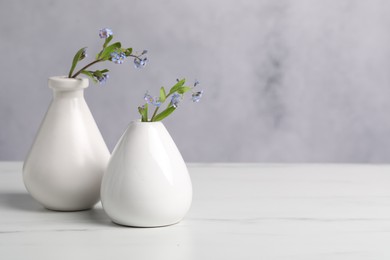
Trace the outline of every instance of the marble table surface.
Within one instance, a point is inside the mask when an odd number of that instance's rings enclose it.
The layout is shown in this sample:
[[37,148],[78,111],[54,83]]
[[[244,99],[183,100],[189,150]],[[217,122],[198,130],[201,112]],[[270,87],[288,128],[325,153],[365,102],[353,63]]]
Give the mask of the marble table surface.
[[20,162],[0,162],[0,259],[57,259],[149,259],[225,259],[306,259],[310,260],[331,259],[371,259],[390,259],[390,165],[252,164],[188,164],[193,183],[194,195],[192,207],[186,218],[177,225],[159,228],[129,228],[116,225],[111,222],[99,203],[90,211],[63,213],[46,210],[27,194],[22,181]]

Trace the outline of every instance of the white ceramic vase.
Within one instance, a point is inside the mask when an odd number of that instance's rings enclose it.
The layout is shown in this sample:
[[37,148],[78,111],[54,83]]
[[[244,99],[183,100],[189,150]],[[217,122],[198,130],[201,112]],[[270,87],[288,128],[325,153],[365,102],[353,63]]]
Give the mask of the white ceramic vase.
[[190,207],[192,199],[192,186],[186,165],[179,151],[164,125],[160,122],[137,122],[130,123],[127,129],[120,139],[114,150],[103,178],[101,190],[101,200],[105,211],[113,222],[126,226],[143,227],[153,227],[170,225],[179,222],[185,215]]
[[85,78],[72,79],[63,77],[50,77],[48,86],[53,89],[53,99],[50,105],[23,166],[23,177],[26,188],[32,196],[45,207],[52,210],[65,211],[75,211],[88,209],[94,206],[99,200],[101,179],[108,162],[110,154],[92,115],[84,99],[84,89],[88,87],[89,81]]

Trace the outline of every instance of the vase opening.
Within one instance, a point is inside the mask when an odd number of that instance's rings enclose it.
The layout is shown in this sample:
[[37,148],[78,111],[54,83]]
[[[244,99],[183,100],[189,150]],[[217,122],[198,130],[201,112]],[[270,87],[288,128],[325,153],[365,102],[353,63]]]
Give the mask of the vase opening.
[[68,91],[81,90],[87,88],[89,84],[89,80],[86,78],[68,78],[65,76],[56,76],[54,77],[50,77],[48,83],[49,87],[57,91]]

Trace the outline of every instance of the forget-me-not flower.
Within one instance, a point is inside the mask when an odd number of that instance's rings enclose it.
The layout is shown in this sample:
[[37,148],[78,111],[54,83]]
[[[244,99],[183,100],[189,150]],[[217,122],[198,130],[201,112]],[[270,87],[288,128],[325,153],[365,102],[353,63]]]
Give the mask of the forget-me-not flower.
[[171,98],[171,103],[174,108],[177,108],[180,101],[181,95],[176,93],[174,93]]
[[123,52],[118,52],[116,51],[111,53],[111,61],[117,64],[122,64],[124,61],[126,57],[125,53]]
[[140,69],[138,68],[142,68],[146,66],[148,60],[147,57],[146,57],[142,59],[138,57],[135,57],[134,62],[134,64],[135,68]]
[[113,33],[111,29],[107,28],[104,28],[100,30],[99,33],[100,38],[107,38],[112,35],[113,35]]
[[201,83],[197,80],[196,79],[193,86],[195,87],[199,84]]
[[203,94],[203,90],[196,92],[193,93],[191,98],[193,102],[199,102]]
[[151,104],[157,107],[160,107],[161,103],[161,102],[158,98],[154,98],[147,92],[146,94],[145,92],[144,100],[149,104]]
[[79,60],[81,60],[87,57],[88,56],[86,50],[88,48],[84,48],[80,56]]
[[100,85],[101,85],[105,84],[107,80],[109,77],[109,75],[108,74],[104,74],[100,77],[95,78],[97,79]]

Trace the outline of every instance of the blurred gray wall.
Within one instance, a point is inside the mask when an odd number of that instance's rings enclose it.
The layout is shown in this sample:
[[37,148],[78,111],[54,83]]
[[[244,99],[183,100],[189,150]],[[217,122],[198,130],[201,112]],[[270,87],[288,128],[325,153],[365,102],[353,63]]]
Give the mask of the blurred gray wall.
[[28,150],[51,99],[51,91],[47,87],[48,76],[67,74],[74,53],[81,47],[89,46],[90,57],[100,49],[101,41],[96,34],[101,27],[112,27],[116,40],[141,51],[147,48],[150,62],[144,70],[135,70],[130,61],[122,65],[106,64],[111,71],[109,82],[103,87],[92,85],[86,90],[86,99],[108,145],[111,150],[129,122],[138,118],[137,106],[141,104],[145,90],[156,93],[161,85],[170,86],[178,78],[184,77],[191,82],[197,78],[205,92],[204,98],[198,105],[186,101],[165,123],[187,162],[361,162],[382,163],[390,161],[390,1],[382,0],[251,0],[182,0],[152,1],[142,0],[124,1],[116,0],[104,1],[0,0],[0,160],[23,160]]

